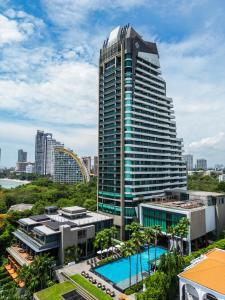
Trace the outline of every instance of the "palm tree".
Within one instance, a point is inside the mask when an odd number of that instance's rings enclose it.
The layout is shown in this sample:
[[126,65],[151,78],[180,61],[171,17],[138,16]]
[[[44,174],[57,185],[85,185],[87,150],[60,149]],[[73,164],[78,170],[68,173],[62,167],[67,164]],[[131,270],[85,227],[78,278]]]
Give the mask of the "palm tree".
[[167,231],[167,232],[170,237],[171,242],[172,240],[172,249],[169,247],[170,252],[171,250],[174,251],[175,247],[176,232],[176,229],[174,227],[170,226]]
[[138,282],[138,260],[139,256],[138,258],[139,248],[139,232],[134,231],[131,236],[132,236],[131,240],[134,246],[136,254],[137,254],[136,257],[136,285]]
[[180,252],[181,252],[181,256],[183,256],[183,242],[184,238],[186,238],[188,234],[189,230],[189,224],[190,224],[188,219],[185,217],[183,218],[181,218],[179,222],[176,226],[177,235],[180,239],[181,243]]
[[123,257],[128,257],[129,261],[129,288],[131,285],[132,270],[131,265],[131,256],[135,253],[135,249],[133,243],[130,241],[128,241],[124,243],[121,248],[120,251]]
[[138,232],[140,229],[140,224],[136,222],[132,222],[131,224],[127,224],[125,227],[125,230],[129,232],[130,233],[130,237],[131,236],[133,232]]
[[155,261],[154,264],[154,269],[156,270],[157,253],[157,247],[156,249],[158,242],[158,238],[161,234],[161,226],[159,225],[155,225],[154,227],[153,225],[154,237],[154,247],[155,247],[154,251],[155,255],[154,260]]
[[140,269],[142,281],[143,281],[143,274],[142,270],[143,272],[142,265],[142,246],[144,245],[145,237],[143,232],[139,232],[138,238],[139,248],[138,247],[140,262]]
[[114,226],[110,229],[111,231],[111,245],[113,248],[114,250],[113,238],[114,240],[117,233],[117,230],[115,226]]
[[146,242],[148,249],[148,272],[150,276],[150,246],[152,242],[154,239],[154,229],[153,231],[152,227],[145,227],[144,230],[144,238]]
[[103,248],[106,244],[107,242],[107,235],[106,235],[104,230],[103,230],[99,232],[98,232],[95,237],[94,245],[96,249],[99,249],[100,247],[101,255],[101,260],[102,258],[102,252]]

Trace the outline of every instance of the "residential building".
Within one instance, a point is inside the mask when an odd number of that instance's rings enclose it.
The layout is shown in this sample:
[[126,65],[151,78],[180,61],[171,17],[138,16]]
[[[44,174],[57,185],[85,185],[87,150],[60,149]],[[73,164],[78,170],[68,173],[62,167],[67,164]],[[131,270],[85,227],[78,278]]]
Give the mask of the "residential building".
[[26,166],[25,172],[31,174],[35,172],[35,164],[33,163],[28,163]]
[[33,206],[33,204],[29,204],[21,203],[19,204],[17,204],[10,206],[9,211],[18,211],[22,212],[27,210],[31,210]]
[[87,157],[83,157],[81,158],[88,171],[89,175],[91,172],[91,156],[85,156]]
[[94,176],[98,176],[98,163],[99,165],[98,160],[98,156],[94,156],[94,167],[93,165],[94,169],[93,172],[94,170]]
[[24,152],[23,149],[19,149],[18,152],[18,162],[27,162],[27,152]]
[[54,161],[53,165],[54,165],[53,177],[53,181],[61,183],[69,183],[71,184],[84,181],[87,182],[90,180],[90,175],[85,165],[81,159],[71,150],[67,149],[63,147],[54,147]]
[[225,300],[225,283],[224,285],[225,277],[225,251],[220,249],[214,249],[209,252],[192,261],[191,265],[186,268],[179,276],[180,290],[180,300]]
[[205,159],[197,159],[196,168],[198,170],[207,170],[207,160]]
[[54,139],[53,140],[52,133],[46,133],[43,131],[38,130],[36,135],[35,146],[35,170],[37,174],[44,175],[52,175],[53,173],[53,167],[52,165],[53,161],[53,157],[54,147],[58,147],[62,146],[63,148],[63,144],[62,144]]
[[26,168],[28,164],[28,162],[17,162],[16,165],[15,171],[18,172],[22,173],[25,172],[26,172]]
[[123,27],[117,27],[112,31],[100,50],[99,69],[99,142],[98,146],[99,160],[98,187],[98,211],[114,216],[114,222],[120,233],[120,238],[124,240],[125,236],[124,226],[137,219],[138,204],[142,202],[147,201],[164,194],[165,190],[177,188],[185,188],[187,183],[185,163],[182,159],[182,140],[177,138],[173,102],[166,94],[166,82],[161,76],[158,50],[156,44],[143,39],[130,25]]
[[47,138],[52,138],[52,134],[50,133],[44,133],[44,131],[37,130],[37,132],[35,140],[35,170],[37,174],[44,175],[46,174],[46,160],[47,154],[46,152]]
[[53,206],[51,207],[46,207],[45,214],[32,216],[27,218],[23,218],[18,221],[19,225],[18,229],[13,234],[15,237],[16,241],[12,246],[7,249],[12,268],[16,268],[23,265],[29,265],[35,256],[43,253],[47,253],[55,258],[57,265],[61,265],[65,263],[65,259],[68,263],[67,252],[70,247],[79,247],[80,258],[86,258],[94,253],[93,241],[97,232],[106,228],[110,228],[113,223],[112,217],[105,216],[95,212],[88,211],[84,208],[76,206],[59,209]]
[[177,225],[181,218],[187,218],[190,224],[188,236],[184,240],[184,247],[185,251],[190,253],[193,249],[197,249],[203,245],[207,245],[209,239],[219,238],[225,227],[225,194],[219,193],[199,191],[189,191],[176,189],[178,190],[167,191],[165,197],[159,198],[152,202],[140,204],[139,208],[140,220],[141,226],[146,227],[157,225],[161,226],[163,234],[168,241],[168,242],[172,243],[168,229]]
[[185,154],[184,156],[183,154],[183,158],[185,162],[187,167],[187,171],[192,171],[193,169],[193,155],[189,154]]
[[224,182],[225,180],[225,174],[221,174],[220,176],[219,174],[218,180],[219,178],[219,182]]

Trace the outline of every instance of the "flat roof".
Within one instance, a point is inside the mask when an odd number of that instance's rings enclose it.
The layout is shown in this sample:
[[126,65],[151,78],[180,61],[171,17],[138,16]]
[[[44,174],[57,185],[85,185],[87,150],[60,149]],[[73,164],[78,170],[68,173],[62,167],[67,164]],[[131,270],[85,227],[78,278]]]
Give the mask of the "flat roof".
[[109,220],[113,218],[105,215],[93,212],[87,211],[87,215],[81,218],[73,219],[66,218],[65,216],[60,216],[62,215],[56,214],[48,215],[51,220],[59,222],[65,222],[65,223],[69,221],[70,222],[78,225],[79,226],[86,225],[98,222],[99,221]]
[[161,200],[163,201],[154,202],[150,202],[142,203],[141,206],[149,206],[160,207],[166,209],[171,209],[189,211],[194,211],[198,210],[205,209],[206,206],[203,204],[193,200],[182,201],[178,200],[171,200],[165,201],[167,200]]
[[[173,192],[179,192],[188,194],[192,195],[201,196],[225,196],[225,193],[212,192],[204,191],[187,190],[177,188],[178,189],[174,189],[170,191]],[[168,192],[170,192],[169,190]]]
[[40,225],[42,226],[38,226],[34,227],[34,231],[36,231],[42,234],[47,235],[51,235],[56,233],[57,232],[48,227],[44,225]]
[[33,225],[38,223],[34,220],[30,218],[21,218],[23,219],[19,219],[19,222],[25,225]]
[[22,204],[18,204],[10,206],[9,211],[23,211],[32,209],[33,205],[34,204],[28,204],[20,203]]
[[69,207],[64,207],[60,209],[64,212],[73,213],[77,213],[86,212],[86,209],[82,207],[78,206],[73,206]]
[[192,266],[188,267],[185,271],[180,274],[179,273],[179,277],[190,280],[191,281],[212,290],[225,296],[225,251],[220,249],[213,249],[213,250],[204,255],[204,257],[198,262]]

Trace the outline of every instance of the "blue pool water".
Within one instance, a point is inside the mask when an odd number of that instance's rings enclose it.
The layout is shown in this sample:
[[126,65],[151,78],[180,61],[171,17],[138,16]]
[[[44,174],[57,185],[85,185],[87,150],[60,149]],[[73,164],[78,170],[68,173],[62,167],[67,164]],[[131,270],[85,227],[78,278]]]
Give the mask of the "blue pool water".
[[[124,281],[128,279],[129,281],[130,271],[129,258],[122,258],[120,259],[115,261],[96,268],[95,267],[95,272],[103,276],[112,282],[116,284],[117,284]],[[148,251],[146,248],[142,254],[142,271],[148,271]],[[135,276],[136,274],[136,260],[137,254],[131,256],[131,276]],[[163,254],[168,251],[164,248],[160,247],[156,247],[156,255],[157,259]],[[150,250],[150,260],[154,260],[155,256],[155,247],[151,247]],[[139,259],[138,271],[139,273],[141,272],[140,265],[140,257]]]

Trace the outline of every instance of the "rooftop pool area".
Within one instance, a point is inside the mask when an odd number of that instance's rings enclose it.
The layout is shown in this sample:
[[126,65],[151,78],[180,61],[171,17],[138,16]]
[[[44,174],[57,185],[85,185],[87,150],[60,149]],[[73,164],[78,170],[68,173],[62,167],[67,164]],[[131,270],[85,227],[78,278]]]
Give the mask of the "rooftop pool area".
[[[123,290],[129,287],[130,266],[128,257],[122,258],[117,260],[95,268],[94,271],[98,274],[114,284],[118,287]],[[136,283],[136,262],[137,254],[131,255],[131,278],[132,284]],[[142,272],[148,271],[148,251],[146,247],[141,256],[142,258]],[[157,261],[160,257],[160,256],[167,252],[167,249],[158,246],[156,249],[156,255]],[[154,261],[155,257],[155,248],[153,245],[150,249],[150,261]],[[139,254],[138,265],[138,280],[141,280],[140,256],[140,255]]]

